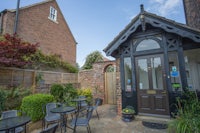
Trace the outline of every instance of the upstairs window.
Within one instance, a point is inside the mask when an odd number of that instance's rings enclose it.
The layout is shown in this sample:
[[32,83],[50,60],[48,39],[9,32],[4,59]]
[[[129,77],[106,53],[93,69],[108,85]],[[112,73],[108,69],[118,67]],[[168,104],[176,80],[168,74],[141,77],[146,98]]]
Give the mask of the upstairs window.
[[56,22],[57,22],[57,10],[51,6],[50,7],[50,13],[48,18]]

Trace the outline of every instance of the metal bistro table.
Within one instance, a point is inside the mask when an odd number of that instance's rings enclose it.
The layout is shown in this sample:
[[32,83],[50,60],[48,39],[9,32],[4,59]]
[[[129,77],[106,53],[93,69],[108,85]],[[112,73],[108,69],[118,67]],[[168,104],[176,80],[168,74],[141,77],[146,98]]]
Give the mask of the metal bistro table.
[[[72,100],[73,102],[77,102],[77,106],[78,110],[77,111],[76,118],[80,117],[79,116],[80,111],[81,113],[81,107],[82,109],[81,103],[82,101],[86,101],[86,98],[85,97],[83,98],[78,97],[78,98]],[[76,132],[76,126],[77,118],[75,122],[74,132]]]
[[30,117],[26,116],[19,116],[15,117],[12,117],[0,120],[0,131],[6,131],[4,132],[9,133],[9,131],[13,131],[13,133],[15,133],[15,128],[22,126],[24,126],[25,124],[25,133],[26,133],[26,128],[26,124],[31,121]]
[[[64,127],[64,133],[66,133],[67,121],[65,117],[65,114],[69,112],[72,112],[76,110],[76,108],[71,106],[61,106],[56,108],[55,108],[50,111],[53,113],[57,113],[61,114],[62,121],[61,126]],[[61,127],[61,131],[62,133],[62,129]]]
[[77,98],[72,100],[73,102],[77,102],[78,106],[78,111],[80,111],[81,107],[81,103],[82,101],[86,101],[86,98]]

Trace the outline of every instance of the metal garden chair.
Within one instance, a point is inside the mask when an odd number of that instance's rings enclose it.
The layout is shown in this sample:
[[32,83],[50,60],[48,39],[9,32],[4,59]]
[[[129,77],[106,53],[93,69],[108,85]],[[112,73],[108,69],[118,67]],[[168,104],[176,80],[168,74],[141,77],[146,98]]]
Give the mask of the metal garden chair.
[[93,107],[93,110],[95,110],[98,118],[99,120],[99,115],[97,109],[101,102],[101,99],[100,98],[96,98],[95,101],[95,105],[91,107]]
[[59,123],[61,119],[61,118],[60,114],[56,113],[52,113],[50,110],[57,107],[57,106],[61,106],[61,104],[59,103],[48,103],[44,106],[43,107],[43,112],[45,115],[44,119],[43,120],[43,129],[46,128],[48,128],[48,125],[54,123]]
[[76,133],[76,127],[79,126],[83,126],[87,127],[87,132],[90,133],[91,133],[90,125],[89,124],[93,111],[93,107],[88,107],[86,112],[85,116],[81,117],[83,116],[79,117],[79,113],[77,112],[76,118],[72,119],[71,123],[72,129],[73,127],[73,132]]
[[[84,107],[88,106],[88,103],[85,101],[81,101],[81,105],[80,103],[81,108]],[[86,98],[86,96],[80,95],[82,96],[78,96],[78,98]]]

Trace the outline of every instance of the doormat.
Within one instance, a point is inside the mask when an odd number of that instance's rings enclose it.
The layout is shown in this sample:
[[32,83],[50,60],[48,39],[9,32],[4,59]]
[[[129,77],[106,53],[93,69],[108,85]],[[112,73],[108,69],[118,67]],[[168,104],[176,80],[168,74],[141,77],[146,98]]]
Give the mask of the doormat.
[[164,129],[168,128],[167,124],[160,123],[156,123],[152,122],[142,121],[143,126],[150,128],[157,129]]

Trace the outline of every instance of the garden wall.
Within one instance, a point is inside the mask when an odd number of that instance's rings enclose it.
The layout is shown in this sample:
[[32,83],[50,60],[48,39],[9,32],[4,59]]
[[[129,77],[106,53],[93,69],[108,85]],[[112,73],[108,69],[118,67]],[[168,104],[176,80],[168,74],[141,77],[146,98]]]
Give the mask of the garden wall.
[[94,98],[98,97],[103,99],[103,104],[105,100],[105,80],[104,75],[108,66],[113,65],[111,66],[115,66],[115,61],[104,61],[102,62],[98,62],[93,64],[93,69],[87,70],[82,70],[79,72],[78,81],[81,85],[80,84],[81,88],[91,88]]
[[[76,73],[65,73],[59,72],[45,71],[31,70],[25,69],[11,68],[7,68],[1,67],[0,70],[0,85],[3,86],[13,87],[14,86],[20,86],[18,85],[25,87],[31,87],[33,88],[33,92],[45,92],[49,91],[51,84],[56,83],[61,83],[63,84],[70,83],[74,84],[77,88],[81,86],[78,83],[78,74]],[[36,79],[38,75],[42,75],[41,76],[43,82],[37,84],[36,81]]]

